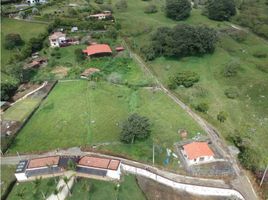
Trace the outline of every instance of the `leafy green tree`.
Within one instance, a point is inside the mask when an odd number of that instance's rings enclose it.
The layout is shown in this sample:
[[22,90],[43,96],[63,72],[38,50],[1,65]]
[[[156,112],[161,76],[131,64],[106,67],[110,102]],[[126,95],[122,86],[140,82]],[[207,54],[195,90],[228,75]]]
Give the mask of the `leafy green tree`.
[[208,17],[211,19],[220,21],[229,20],[232,15],[233,17],[236,13],[236,8],[234,0],[209,0],[208,4],[207,4],[206,8],[208,12]]
[[149,122],[149,119],[143,116],[139,116],[139,115],[135,113],[130,116],[129,117],[123,124],[122,130],[121,133],[121,141],[127,143],[135,143],[133,142],[137,139],[140,140],[148,138],[150,134],[151,130],[151,126]]
[[187,88],[193,86],[193,84],[199,81],[199,77],[197,73],[190,71],[182,71],[184,72],[180,72],[174,77],[170,79],[172,80],[173,78],[173,80],[178,86],[182,85]]
[[199,104],[195,106],[195,110],[199,111],[200,112],[206,113],[207,112],[209,107],[208,108],[208,104],[204,103],[199,103]]
[[20,46],[24,44],[24,42],[21,38],[20,34],[14,33],[9,33],[11,34],[7,34],[5,37],[5,40],[4,45],[6,49],[12,49],[16,47]]
[[166,0],[166,13],[167,17],[168,17],[175,20],[183,20],[189,17],[190,16],[191,8],[191,4],[189,0]]
[[217,116],[217,120],[221,122],[222,123],[227,119],[227,115],[224,111],[220,111]]

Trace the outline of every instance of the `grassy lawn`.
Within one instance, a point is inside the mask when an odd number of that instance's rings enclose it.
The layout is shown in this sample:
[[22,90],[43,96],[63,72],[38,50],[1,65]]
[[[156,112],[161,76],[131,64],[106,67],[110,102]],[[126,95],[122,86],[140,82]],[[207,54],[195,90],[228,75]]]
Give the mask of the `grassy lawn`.
[[117,188],[117,183],[103,181],[91,179],[79,179],[77,183],[73,186],[72,191],[72,196],[67,199],[70,200],[77,200],[75,199],[84,200],[88,200],[86,199],[95,200],[102,200],[107,199],[114,200],[118,199],[131,200],[141,200],[146,199],[144,196],[137,183],[136,180],[135,176],[131,175],[125,175],[122,182],[120,182],[120,187],[118,191]]
[[49,178],[51,179],[41,179],[38,184],[37,181],[33,181],[29,182],[21,183],[16,184],[11,192],[8,197],[7,200],[16,200],[21,199],[28,200],[39,199],[43,199],[43,197],[42,193],[47,197],[51,194],[52,194],[56,187],[55,179],[56,180],[58,179]]
[[[174,142],[180,139],[177,133],[178,129],[186,128],[189,132],[190,136],[194,136],[197,132],[202,132],[200,127],[183,111],[170,99],[163,92],[142,88],[134,90],[122,85],[112,85],[106,82],[98,82],[95,89],[92,89],[88,81],[74,81],[72,82],[62,82],[57,85],[16,138],[15,143],[10,150],[12,152],[20,152],[43,151],[67,147],[97,144],[107,142],[119,142],[121,126],[122,122],[128,117],[130,113],[136,112],[149,118],[152,124],[152,132],[151,136],[148,140],[131,145],[127,145],[118,143],[102,147],[102,149],[108,150],[117,153],[124,154],[137,159],[147,160],[151,160],[151,150],[153,141],[168,147],[172,148]],[[32,141],[30,146],[28,140]]]
[[41,33],[45,31],[47,26],[46,24],[32,23],[13,19],[3,18],[2,17],[1,24],[1,53],[1,62],[2,66],[7,64],[7,63],[10,58],[17,50],[6,50],[4,47],[4,41],[5,35],[9,34],[10,33],[16,33],[20,34],[21,38],[26,42],[31,38],[36,36]]
[[[264,163],[268,156],[268,137],[266,133],[268,126],[267,120],[268,112],[268,103],[267,99],[268,89],[268,77],[266,73],[258,69],[258,66],[267,67],[268,58],[259,58],[252,56],[257,51],[268,52],[268,45],[261,39],[248,32],[246,40],[242,42],[238,42],[225,34],[221,34],[215,53],[211,55],[207,55],[200,57],[187,57],[180,59],[162,58],[158,58],[148,64],[157,76],[161,79],[163,83],[167,84],[170,76],[184,70],[189,70],[197,72],[200,76],[200,81],[193,87],[188,89],[180,87],[174,91],[184,102],[191,106],[204,102],[208,103],[209,109],[207,114],[200,114],[218,128],[222,134],[226,138],[237,130],[243,138],[249,138],[251,148],[260,150],[262,159],[261,168],[265,167]],[[184,21],[177,22],[167,18],[161,8],[166,2],[162,0],[153,0],[149,2],[129,0],[127,9],[123,12],[115,12],[116,17],[122,25],[122,35],[127,37],[130,45],[138,52],[140,47],[148,41],[150,35],[157,27],[164,26],[173,26],[179,23],[185,23],[193,25],[198,25],[203,24],[216,29],[220,29],[229,27],[228,22],[220,22],[209,20],[205,15],[203,17],[201,9],[193,9],[189,18]],[[232,78],[227,78],[222,75],[225,65],[232,60],[239,62],[241,66],[237,76]],[[236,88],[239,92],[239,98],[231,100],[227,98],[223,92],[230,87]],[[158,13],[154,14],[145,14],[143,11],[145,6],[151,3],[157,5],[159,9]],[[217,122],[217,114],[221,111],[225,111],[228,115],[227,120],[223,123]]]
[[15,180],[14,171],[15,173],[16,166],[14,165],[1,165],[1,196],[3,195],[10,183],[14,180]]
[[35,98],[27,98],[25,99],[20,101],[5,111],[2,117],[5,120],[11,120],[23,122],[29,115],[34,109],[37,106],[41,99]]

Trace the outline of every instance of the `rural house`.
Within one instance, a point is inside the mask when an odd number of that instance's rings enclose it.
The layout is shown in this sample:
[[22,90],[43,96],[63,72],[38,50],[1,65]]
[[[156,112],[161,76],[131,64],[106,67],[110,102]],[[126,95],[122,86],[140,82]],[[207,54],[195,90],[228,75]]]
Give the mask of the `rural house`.
[[94,19],[101,20],[108,19],[112,19],[112,16],[111,11],[103,11],[102,13],[94,14],[95,15],[90,15],[89,18]]
[[182,152],[186,160],[189,165],[194,165],[212,161],[214,160],[214,154],[212,150],[210,148],[207,142],[193,142],[183,146]]
[[62,43],[63,44],[64,44],[66,40],[66,34],[65,34],[61,32],[54,32],[53,34],[49,36],[49,40],[51,48],[52,47],[60,47]]
[[60,156],[49,156],[51,157],[46,157],[33,159],[29,160],[24,160],[20,161],[16,168],[15,175],[18,181],[25,181],[30,178],[35,178],[40,176],[54,174],[63,172],[62,171],[62,170],[59,166]]
[[47,3],[47,0],[26,0],[27,3],[31,5],[34,5],[38,3],[41,4]]
[[121,175],[120,166],[121,162],[119,160],[113,159],[104,158],[89,156],[84,156],[78,162],[76,171],[78,176],[95,176],[105,178],[115,179],[119,180]]
[[100,70],[96,68],[87,68],[89,69],[85,69],[83,73],[80,74],[80,78],[87,79],[93,74],[97,72],[100,72]]
[[83,50],[83,54],[84,53],[91,57],[109,56],[112,54],[112,51],[109,45],[105,44],[93,44],[89,46],[88,46],[86,50]]

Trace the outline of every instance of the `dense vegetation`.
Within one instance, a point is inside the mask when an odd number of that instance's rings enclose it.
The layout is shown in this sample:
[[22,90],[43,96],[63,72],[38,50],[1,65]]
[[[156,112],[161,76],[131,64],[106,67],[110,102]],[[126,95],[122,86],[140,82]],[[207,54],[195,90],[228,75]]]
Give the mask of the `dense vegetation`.
[[232,15],[233,17],[236,13],[236,8],[234,0],[209,0],[206,8],[208,12],[208,16],[210,19],[222,21],[227,20],[229,20]]
[[144,47],[140,50],[144,53],[146,60],[152,60],[157,57],[161,56],[176,57],[181,57],[195,55],[202,55],[208,53],[212,53],[215,48],[215,44],[217,40],[217,36],[216,32],[212,29],[207,27],[201,26],[192,26],[184,24],[180,24],[172,28],[164,27],[158,28],[156,32],[152,35],[150,44]]
[[172,19],[177,20],[183,20],[190,16],[191,9],[191,5],[190,1],[186,0],[166,0],[166,16]]

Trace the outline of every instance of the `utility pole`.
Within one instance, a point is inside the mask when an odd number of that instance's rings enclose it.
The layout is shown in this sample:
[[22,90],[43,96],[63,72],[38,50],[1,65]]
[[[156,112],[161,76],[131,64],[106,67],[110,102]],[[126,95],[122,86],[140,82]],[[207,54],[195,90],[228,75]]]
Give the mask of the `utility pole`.
[[153,166],[155,162],[155,156],[154,153],[155,155],[154,151],[155,147],[153,142]]
[[263,176],[261,180],[260,185],[261,186],[263,182],[266,175],[268,168],[268,164],[264,172]]
[[17,150],[17,154],[20,160],[21,160],[21,158]]

